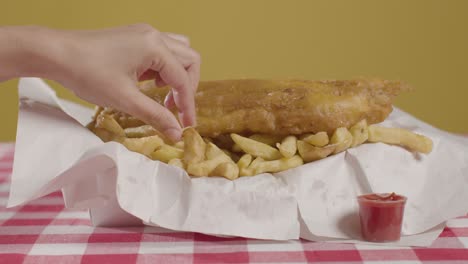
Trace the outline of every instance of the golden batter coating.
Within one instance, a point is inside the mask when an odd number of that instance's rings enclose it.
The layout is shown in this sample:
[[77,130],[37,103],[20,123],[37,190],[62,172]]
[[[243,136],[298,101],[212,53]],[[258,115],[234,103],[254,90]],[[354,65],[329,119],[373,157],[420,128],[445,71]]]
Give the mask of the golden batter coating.
[[[399,81],[392,81],[376,79],[334,80],[319,81],[299,80],[269,80],[242,79],[236,80],[204,81],[200,83],[196,94],[197,130],[202,136],[215,137],[221,134],[233,133],[242,134],[257,133],[279,135],[297,135],[324,131],[331,134],[339,127],[350,127],[365,118],[369,124],[382,122],[392,110],[392,101],[399,92],[408,88],[406,84]],[[151,85],[142,86],[142,91],[156,101],[162,104],[169,88],[157,88]],[[111,110],[106,110],[115,114],[116,119],[123,127],[134,126],[142,123],[134,118]]]

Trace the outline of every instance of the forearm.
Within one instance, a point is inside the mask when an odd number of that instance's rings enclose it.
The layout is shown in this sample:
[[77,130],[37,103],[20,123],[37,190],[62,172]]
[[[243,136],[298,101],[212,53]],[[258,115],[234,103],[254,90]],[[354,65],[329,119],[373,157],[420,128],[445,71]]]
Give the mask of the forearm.
[[64,47],[57,31],[51,30],[43,27],[31,26],[15,26],[11,27],[0,27],[0,82],[8,79],[27,76],[54,79],[60,75],[64,51]]

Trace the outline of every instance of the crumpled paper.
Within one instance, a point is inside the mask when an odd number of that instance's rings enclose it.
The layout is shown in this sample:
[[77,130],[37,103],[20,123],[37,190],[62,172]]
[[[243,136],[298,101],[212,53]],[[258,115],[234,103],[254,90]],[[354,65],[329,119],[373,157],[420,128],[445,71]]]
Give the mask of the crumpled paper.
[[446,220],[468,213],[468,140],[435,128],[396,108],[382,126],[405,128],[430,137],[434,143],[434,149],[429,155],[415,154],[400,147],[381,144],[366,144],[331,157],[276,174],[264,174],[253,177],[244,177],[231,181],[221,178],[191,178],[182,170],[129,151],[117,142],[104,143],[83,126],[91,119],[92,110],[58,99],[52,89],[38,78],[22,78],[19,84],[20,109],[18,119],[18,130],[9,206],[16,206],[60,189],[64,191],[67,207],[87,208],[104,212],[113,200],[123,210],[145,223],[175,230],[199,232],[208,234],[279,240],[302,238],[317,241],[364,243],[360,237],[357,195],[374,192],[395,192],[408,197],[403,224],[403,236],[401,240],[390,244],[412,246],[429,246],[442,231]]

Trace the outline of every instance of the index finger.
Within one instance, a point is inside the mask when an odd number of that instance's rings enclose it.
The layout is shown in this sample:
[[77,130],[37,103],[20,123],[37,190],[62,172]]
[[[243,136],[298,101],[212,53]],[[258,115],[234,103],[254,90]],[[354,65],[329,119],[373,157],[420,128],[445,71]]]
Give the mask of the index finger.
[[179,120],[183,126],[192,126],[196,125],[195,111],[194,92],[192,87],[191,78],[183,66],[174,56],[170,51],[164,42],[161,41],[160,46],[158,47],[156,56],[153,61],[152,69],[158,72],[162,80],[170,86],[171,86],[173,90],[174,100],[179,112]]

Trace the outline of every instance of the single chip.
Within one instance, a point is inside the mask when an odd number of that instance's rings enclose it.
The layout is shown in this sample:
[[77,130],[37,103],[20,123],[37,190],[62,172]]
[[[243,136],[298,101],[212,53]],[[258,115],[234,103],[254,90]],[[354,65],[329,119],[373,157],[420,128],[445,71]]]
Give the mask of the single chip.
[[120,137],[116,137],[116,135],[111,132],[107,130],[102,128],[98,128],[94,127],[95,128],[91,128],[91,131],[97,136],[104,142],[115,141],[119,142],[121,140]]
[[289,136],[285,138],[284,138],[281,143],[277,143],[277,147],[282,155],[283,155],[283,157],[289,158],[295,155],[297,151],[297,138],[294,136]]
[[337,129],[336,129],[330,141],[331,145],[336,145],[336,147],[333,153],[334,154],[336,154],[344,151],[350,147],[353,141],[353,137],[346,127],[342,127]]
[[278,143],[282,141],[283,136],[278,135],[264,134],[254,134],[249,137],[249,138],[262,143],[269,145],[273,147],[277,145],[275,144]]
[[146,137],[142,138],[123,138],[121,141],[122,144],[130,150],[136,152],[140,153],[144,155],[148,156],[152,153],[158,148],[163,147],[161,146],[165,145],[163,141],[159,136],[155,135],[155,136]]
[[364,119],[359,122],[350,128],[350,132],[353,137],[351,147],[355,147],[360,145],[367,141],[369,136],[368,134],[368,130],[367,121]]
[[184,142],[182,141],[180,141],[176,143],[172,146],[179,149],[182,149],[183,151],[184,147]]
[[252,156],[249,154],[244,154],[239,160],[237,163],[237,165],[238,165],[240,169],[245,168],[247,168],[250,164],[252,161]]
[[277,160],[267,161],[260,161],[253,166],[251,166],[254,173],[254,175],[264,173],[274,173],[297,167],[303,165],[304,161],[303,160],[300,156],[296,155],[295,156],[287,158],[282,158]]
[[184,129],[183,133],[184,149],[184,163],[189,165],[189,164],[202,162],[205,158],[205,154],[206,144],[202,138],[199,134],[192,126],[188,128]]
[[184,164],[182,160],[177,158],[173,158],[175,159],[171,159],[168,163],[170,165],[178,167],[184,169]]
[[243,150],[241,148],[238,144],[233,144],[232,148],[230,149],[234,152],[237,153],[241,153]]
[[114,118],[110,115],[104,114],[102,114],[97,117],[96,122],[96,128],[102,128],[116,135],[116,136],[123,137],[125,136],[125,132],[124,130]]
[[184,154],[183,150],[174,147],[169,145],[164,144],[153,152],[151,153],[150,157],[154,160],[158,160],[167,163],[171,160],[176,159],[182,159],[184,155]]
[[263,158],[259,157],[258,157],[252,161],[248,168],[254,170],[256,169],[259,164],[265,161]]
[[233,162],[230,156],[228,155],[222,150],[212,143],[208,143],[206,147],[206,149],[205,156],[207,160],[211,160],[213,159],[220,158],[225,162]]
[[211,143],[213,143],[213,139],[211,138],[206,137],[202,137],[204,141],[206,144]]
[[315,134],[307,134],[301,137],[301,141],[302,140],[312,145],[317,147],[321,147],[326,146],[329,142],[329,138],[327,133],[325,132],[319,132]]
[[240,158],[241,157],[237,154],[225,149],[221,149],[222,151],[232,159],[232,161],[236,163]]
[[230,134],[233,140],[244,152],[256,157],[260,157],[266,160],[273,160],[281,158],[281,155],[278,149],[272,147],[266,144],[235,134]]
[[249,170],[248,169],[248,168],[252,161],[252,155],[248,154],[244,154],[239,160],[237,163],[238,169],[239,167],[239,172],[240,176],[247,176],[252,175],[253,171]]
[[317,147],[310,144],[304,141],[298,139],[297,144],[299,154],[305,162],[310,162],[322,159],[330,155],[335,151],[336,145],[328,145],[324,147]]
[[219,176],[224,177],[230,180],[233,180],[239,177],[239,169],[235,163],[231,162],[224,162],[220,164],[211,172],[210,176]]
[[369,133],[369,142],[380,142],[393,145],[398,145],[406,148],[412,151],[423,153],[427,154],[431,152],[433,147],[433,143],[431,139],[427,137],[420,135],[404,129],[398,128],[389,128],[372,125],[368,127]]
[[137,138],[146,137],[156,135],[159,133],[151,126],[149,125],[144,125],[142,126],[125,128],[124,130],[126,137],[133,138]]

